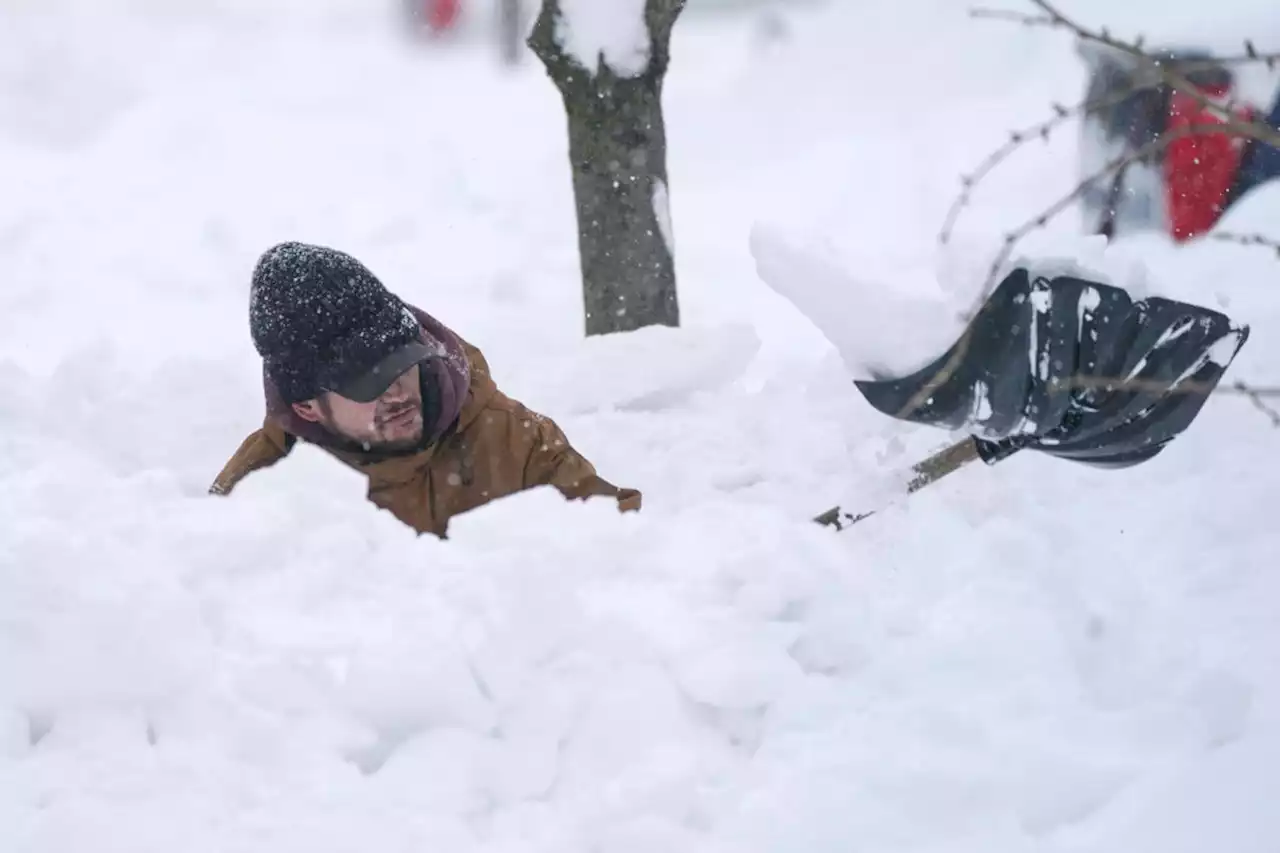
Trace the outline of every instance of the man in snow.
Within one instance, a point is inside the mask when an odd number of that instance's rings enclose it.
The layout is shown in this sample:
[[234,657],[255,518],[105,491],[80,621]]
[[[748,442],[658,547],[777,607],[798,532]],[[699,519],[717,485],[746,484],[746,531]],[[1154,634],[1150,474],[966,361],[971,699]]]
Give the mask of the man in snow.
[[330,248],[293,242],[273,246],[259,258],[252,276],[249,330],[264,362],[265,425],[247,438],[218,476],[210,491],[225,496],[246,475],[283,459],[299,439],[314,444],[368,478],[368,499],[419,532],[445,538],[449,519],[498,498],[542,485],[552,485],[568,498],[612,497],[622,511],[639,510],[641,494],[603,481],[554,422],[504,395],[493,382],[484,355],[428,314],[399,300],[357,259]]

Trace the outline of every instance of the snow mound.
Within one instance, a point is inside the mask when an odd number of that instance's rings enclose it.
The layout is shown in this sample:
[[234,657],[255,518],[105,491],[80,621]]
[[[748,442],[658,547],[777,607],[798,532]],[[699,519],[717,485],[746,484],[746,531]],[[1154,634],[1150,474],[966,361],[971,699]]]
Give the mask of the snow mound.
[[953,342],[963,329],[963,321],[955,317],[941,289],[914,293],[896,282],[871,282],[859,280],[822,254],[820,247],[799,246],[797,237],[782,234],[778,229],[759,225],[752,230],[749,243],[761,280],[805,315],[835,347],[854,378],[908,375],[934,359]]
[[[695,395],[716,393],[742,377],[760,348],[760,339],[751,325],[739,324],[713,328],[682,328],[652,327],[625,334],[593,337],[567,350],[545,352],[534,367],[543,378],[537,381],[540,396],[559,409],[578,414],[607,409],[636,412],[658,412],[679,406]],[[531,380],[523,376],[516,380],[522,384]]]

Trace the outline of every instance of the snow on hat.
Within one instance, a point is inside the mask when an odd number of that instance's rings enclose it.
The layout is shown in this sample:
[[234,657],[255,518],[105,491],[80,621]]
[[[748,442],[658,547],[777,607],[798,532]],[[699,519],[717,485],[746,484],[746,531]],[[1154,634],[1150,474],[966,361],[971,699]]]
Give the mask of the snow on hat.
[[[313,399],[325,391],[334,391],[354,399],[374,399],[404,370],[431,353],[420,341],[420,325],[410,309],[356,259],[336,249],[296,242],[286,242],[271,247],[260,256],[252,275],[249,316],[251,334],[267,375],[287,404]],[[388,376],[387,365],[395,365],[396,372]]]

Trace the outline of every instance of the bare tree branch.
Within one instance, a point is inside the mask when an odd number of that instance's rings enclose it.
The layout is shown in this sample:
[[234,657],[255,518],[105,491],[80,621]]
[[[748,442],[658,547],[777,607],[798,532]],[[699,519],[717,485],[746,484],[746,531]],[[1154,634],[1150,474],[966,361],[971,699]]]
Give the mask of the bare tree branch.
[[1025,128],[1011,132],[1005,144],[991,153],[971,172],[961,178],[962,191],[953,202],[947,214],[938,241],[944,245],[948,243],[962,211],[970,205],[974,188],[998,166],[1024,145],[1036,139],[1048,141],[1052,131],[1072,118],[1079,117],[1093,111],[1117,105],[1145,87],[1132,86],[1091,101],[1083,101],[1070,107],[1064,107],[1058,104],[1052,105],[1053,117]]
[[1280,240],[1257,234],[1241,234],[1230,232],[1214,232],[1207,235],[1208,239],[1224,242],[1228,242],[1246,246],[1258,246],[1273,249],[1280,258]]
[[[1141,46],[1112,37],[1105,29],[1095,32],[1066,17],[1046,0],[1028,0],[1053,21],[1047,25],[1066,29],[1082,40],[1103,45],[1129,56],[1137,61],[1139,65],[1158,74],[1167,85],[1193,99],[1200,106],[1229,126],[1218,130],[1230,130],[1240,135],[1259,140],[1280,148],[1280,132],[1257,120],[1242,121],[1225,106],[1213,101],[1180,71],[1146,52]],[[1273,63],[1280,59],[1280,54],[1257,54],[1251,43],[1246,43],[1246,60]]]
[[1216,390],[1210,384],[1188,380],[1177,382],[1172,381],[1146,380],[1129,378],[1073,376],[1068,382],[1059,384],[1078,389],[1127,390],[1143,391],[1155,394],[1182,394],[1239,393],[1258,400],[1270,397],[1280,398],[1280,387],[1265,387],[1255,388],[1242,381],[1235,382],[1232,386],[1226,387],[1219,385]]
[[[1218,55],[1202,60],[1179,60],[1179,67],[1185,71],[1195,71],[1208,70],[1219,66],[1254,63],[1261,62],[1271,70],[1280,65],[1280,52],[1260,53],[1249,39],[1243,41],[1244,51],[1240,54]],[[1061,16],[1055,18],[1049,14],[1035,15],[1011,10],[993,9],[978,7],[970,10],[970,16],[976,19],[1001,20],[1010,21],[1031,27],[1062,27],[1066,22]],[[1129,44],[1140,49],[1143,47],[1143,39],[1139,37]]]
[[1249,387],[1242,381],[1237,381],[1230,388],[1249,397],[1257,409],[1267,415],[1274,426],[1280,428],[1280,412],[1266,404],[1263,399],[1264,396],[1280,396],[1280,389],[1253,389]]
[[1041,15],[1036,15],[1010,10],[979,7],[970,9],[969,13],[971,18],[1010,21],[1029,26],[1052,26],[1054,22],[1051,18]]
[[1206,127],[1217,127],[1217,125],[1195,125],[1164,134],[1146,145],[1113,159],[1096,172],[1082,180],[1069,192],[1058,199],[1044,210],[1007,234],[1001,250],[991,267],[977,303],[968,314],[973,317],[998,282],[1000,271],[1008,261],[1017,243],[1032,232],[1047,225],[1049,221],[1065,210],[1086,191],[1089,185],[1130,163],[1140,161],[1163,150],[1175,140],[1204,133]]

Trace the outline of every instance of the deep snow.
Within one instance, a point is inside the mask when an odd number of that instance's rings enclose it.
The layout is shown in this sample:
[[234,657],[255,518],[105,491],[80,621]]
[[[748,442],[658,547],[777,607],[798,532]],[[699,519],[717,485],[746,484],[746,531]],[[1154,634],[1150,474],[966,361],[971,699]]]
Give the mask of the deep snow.
[[[1029,455],[954,476],[838,536],[807,520],[830,505],[875,508],[886,477],[953,438],[889,421],[859,401],[832,340],[762,281],[768,255],[781,279],[818,267],[851,286],[848,301],[826,292],[832,310],[871,312],[885,361],[922,346],[903,316],[966,306],[1000,235],[1075,183],[1073,133],[1024,151],[978,191],[952,248],[939,254],[934,238],[958,181],[1005,133],[1078,94],[1082,77],[1062,36],[967,20],[963,3],[884,0],[785,12],[790,41],[763,40],[753,15],[681,22],[667,88],[672,214],[685,328],[582,341],[568,164],[558,95],[533,62],[513,72],[466,40],[421,51],[395,37],[382,4],[33,0],[0,7],[0,836],[17,853],[221,851],[839,851],[1271,853],[1280,838],[1280,666],[1276,428],[1242,396],[1217,396],[1174,447],[1144,467],[1107,473]],[[222,500],[204,489],[262,412],[247,328],[248,276],[258,252],[283,238],[328,242],[362,257],[388,284],[483,346],[504,389],[557,419],[607,477],[646,491],[639,516],[531,492],[457,519],[451,542],[415,537],[364,501],[359,479],[307,447]],[[1067,216],[1023,251],[1065,254],[1253,323],[1253,335],[1227,377],[1280,385],[1280,268],[1270,253],[1207,242],[1177,250],[1148,235],[1098,256]],[[1118,28],[1154,14],[1172,40],[1198,31],[1191,4],[1133,3]],[[1237,19],[1265,46],[1267,3],[1222,3],[1213,37],[1228,40]],[[1246,200],[1224,227],[1275,231],[1280,193]],[[1096,2],[1064,5],[1105,21]]]

